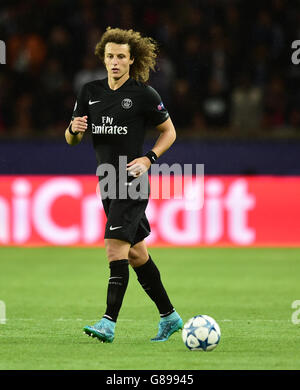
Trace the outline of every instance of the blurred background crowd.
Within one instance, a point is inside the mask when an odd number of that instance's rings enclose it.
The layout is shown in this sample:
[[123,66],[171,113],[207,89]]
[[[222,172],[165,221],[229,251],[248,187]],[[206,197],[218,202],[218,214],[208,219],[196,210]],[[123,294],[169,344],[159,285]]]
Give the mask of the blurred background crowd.
[[300,136],[300,65],[294,65],[291,60],[293,40],[300,39],[300,1],[276,0],[259,1],[233,0],[177,0],[167,1],[145,0],[44,0],[10,1],[0,0],[0,39],[5,42],[7,51],[6,65],[0,65],[0,137],[61,137],[70,120],[77,93],[82,84],[95,79],[106,77],[105,69],[94,54],[94,48],[107,26],[136,30],[157,40],[160,46],[156,72],[152,73],[148,83],[158,90],[180,134],[198,136],[207,135],[218,136],[228,134],[262,136]]

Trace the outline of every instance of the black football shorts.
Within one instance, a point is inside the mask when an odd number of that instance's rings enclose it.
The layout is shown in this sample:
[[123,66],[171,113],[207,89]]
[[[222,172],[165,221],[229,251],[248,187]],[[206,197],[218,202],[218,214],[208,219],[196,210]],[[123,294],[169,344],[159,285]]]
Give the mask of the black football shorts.
[[[133,246],[147,237],[151,231],[149,223],[147,218],[145,212],[149,199],[144,197],[136,199],[132,199],[129,197],[122,199],[117,198],[111,199],[109,197],[105,197],[102,201],[103,206],[107,219],[104,238],[107,239],[117,239],[129,242]],[[150,186],[147,190],[150,191]]]
[[104,238],[109,239],[117,239],[129,242],[132,246],[146,238],[150,233],[150,226],[147,218],[145,214],[145,210],[149,200],[115,199],[103,199],[102,201],[104,210],[107,217],[107,221],[106,225]]

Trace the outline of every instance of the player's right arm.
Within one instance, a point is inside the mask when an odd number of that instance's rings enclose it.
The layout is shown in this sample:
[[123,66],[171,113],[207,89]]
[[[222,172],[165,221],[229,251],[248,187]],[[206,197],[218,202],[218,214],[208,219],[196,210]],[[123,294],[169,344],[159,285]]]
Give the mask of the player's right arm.
[[66,142],[70,145],[76,145],[80,143],[87,128],[87,116],[82,116],[84,117],[74,117],[65,131],[65,136]]
[[87,83],[81,87],[78,93],[73,112],[71,121],[68,127],[65,131],[65,136],[66,142],[70,145],[76,145],[80,143],[82,139],[84,134],[88,127],[88,106],[87,101],[88,103],[88,98]]

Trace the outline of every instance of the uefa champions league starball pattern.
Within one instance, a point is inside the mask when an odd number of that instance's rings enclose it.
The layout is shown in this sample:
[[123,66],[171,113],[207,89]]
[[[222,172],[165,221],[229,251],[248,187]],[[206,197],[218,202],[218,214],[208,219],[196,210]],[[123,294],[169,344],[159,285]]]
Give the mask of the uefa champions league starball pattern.
[[216,321],[212,317],[205,315],[197,315],[186,322],[183,328],[182,333],[182,337],[183,341],[187,348],[191,350],[204,351],[211,351],[216,348],[220,340],[221,334],[220,328]]

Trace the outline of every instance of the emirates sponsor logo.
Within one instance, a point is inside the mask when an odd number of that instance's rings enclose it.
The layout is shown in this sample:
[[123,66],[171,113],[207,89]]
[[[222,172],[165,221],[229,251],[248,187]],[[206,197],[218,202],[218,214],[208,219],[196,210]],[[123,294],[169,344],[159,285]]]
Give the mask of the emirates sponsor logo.
[[102,121],[101,125],[96,125],[92,122],[92,132],[93,134],[106,135],[126,135],[128,132],[128,127],[126,126],[121,126],[114,124],[113,125],[114,118],[106,116],[102,116],[101,119]]

